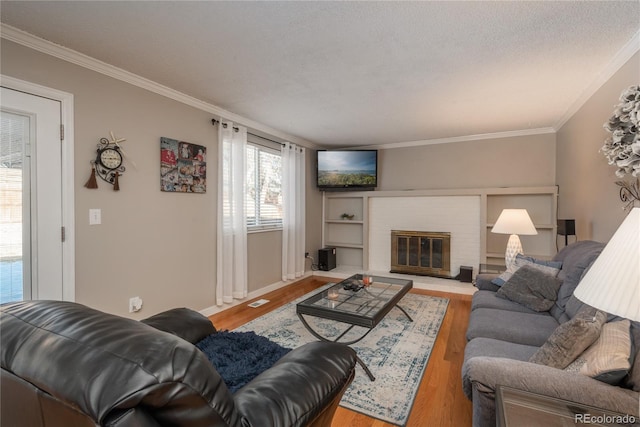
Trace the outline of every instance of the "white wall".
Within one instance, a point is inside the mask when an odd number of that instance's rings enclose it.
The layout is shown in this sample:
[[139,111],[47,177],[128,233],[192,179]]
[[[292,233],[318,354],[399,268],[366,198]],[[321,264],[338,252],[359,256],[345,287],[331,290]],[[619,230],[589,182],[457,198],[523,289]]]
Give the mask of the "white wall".
[[[199,311],[215,305],[217,192],[217,128],[211,125],[212,114],[102,74],[6,40],[1,39],[2,74],[74,94],[75,151],[74,156],[75,178],[76,267],[75,276],[77,302],[120,315],[141,318],[175,307],[188,307]],[[166,193],[160,191],[160,139],[163,136],[207,146],[207,194]],[[256,291],[281,279],[281,231],[252,234],[248,236],[248,261],[249,291]],[[126,171],[120,180],[120,192],[114,192],[110,185],[98,179],[99,189],[91,190],[84,187],[91,170],[90,160],[95,158],[96,146],[100,138],[109,135],[109,130],[128,140],[122,145],[137,167],[125,160]],[[307,209],[313,212],[320,211],[321,197],[310,178],[315,173],[311,167],[307,179]],[[315,216],[309,216],[307,225],[309,250],[320,247],[318,227],[313,226]],[[102,208],[102,226],[88,226],[88,211],[92,208]],[[133,314],[128,313],[128,299],[139,295],[144,301],[143,310]],[[310,149],[308,166],[313,155]]]

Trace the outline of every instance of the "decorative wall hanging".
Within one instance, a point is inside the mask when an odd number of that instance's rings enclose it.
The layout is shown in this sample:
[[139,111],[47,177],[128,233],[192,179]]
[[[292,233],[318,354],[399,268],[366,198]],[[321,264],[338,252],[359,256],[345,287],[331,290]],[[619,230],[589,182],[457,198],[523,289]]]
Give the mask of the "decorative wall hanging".
[[169,192],[206,193],[206,147],[164,137],[160,139],[161,153],[161,163],[160,167],[161,173],[161,191]]
[[95,159],[90,161],[92,168],[91,174],[89,179],[84,186],[87,188],[94,189],[98,188],[96,174],[105,181],[113,185],[114,191],[119,191],[119,177],[124,173],[125,169],[123,164],[124,156],[124,151],[119,144],[127,140],[123,138],[116,138],[113,132],[110,132],[111,140],[104,138],[100,138],[97,148],[97,154]]
[[640,199],[640,86],[631,86],[621,94],[620,101],[608,122],[604,124],[604,128],[611,133],[600,150],[607,158],[610,165],[614,165],[618,168],[615,173],[618,178],[623,178],[628,174],[637,179],[629,181],[620,180],[616,182],[620,189],[620,199],[626,203],[625,209],[631,209]]

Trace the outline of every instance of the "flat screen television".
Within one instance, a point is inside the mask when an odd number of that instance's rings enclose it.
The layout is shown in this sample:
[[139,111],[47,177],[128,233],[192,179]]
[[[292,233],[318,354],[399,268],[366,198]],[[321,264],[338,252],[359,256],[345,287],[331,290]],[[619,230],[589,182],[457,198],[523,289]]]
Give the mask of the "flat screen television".
[[348,190],[373,190],[377,185],[378,172],[377,159],[377,150],[322,150],[317,152],[317,187],[321,190],[331,191]]

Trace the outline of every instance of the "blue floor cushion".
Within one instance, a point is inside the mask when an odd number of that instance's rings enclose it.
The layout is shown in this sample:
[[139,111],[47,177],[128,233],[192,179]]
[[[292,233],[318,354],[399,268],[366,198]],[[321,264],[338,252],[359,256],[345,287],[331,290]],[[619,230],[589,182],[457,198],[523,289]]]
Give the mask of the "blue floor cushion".
[[206,337],[200,341],[196,345],[207,357],[222,378],[229,389],[233,393],[264,371],[268,369],[278,360],[290,351],[264,337],[257,335],[253,332],[238,332],[220,331]]

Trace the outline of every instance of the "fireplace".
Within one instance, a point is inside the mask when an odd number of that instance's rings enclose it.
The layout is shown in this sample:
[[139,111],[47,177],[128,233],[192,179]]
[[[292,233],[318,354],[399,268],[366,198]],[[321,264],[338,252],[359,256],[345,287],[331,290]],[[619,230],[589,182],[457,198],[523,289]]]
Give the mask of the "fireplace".
[[391,230],[391,272],[450,278],[450,233],[439,232],[403,231]]

